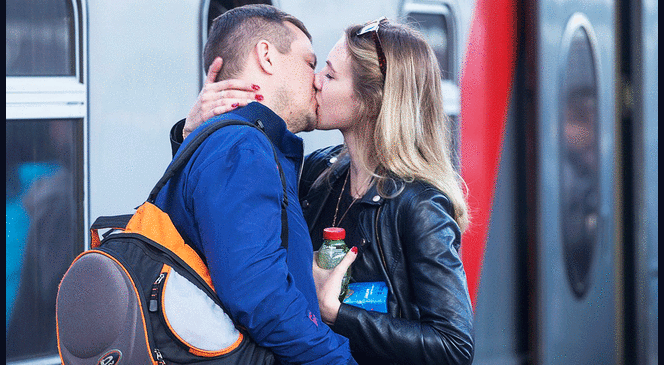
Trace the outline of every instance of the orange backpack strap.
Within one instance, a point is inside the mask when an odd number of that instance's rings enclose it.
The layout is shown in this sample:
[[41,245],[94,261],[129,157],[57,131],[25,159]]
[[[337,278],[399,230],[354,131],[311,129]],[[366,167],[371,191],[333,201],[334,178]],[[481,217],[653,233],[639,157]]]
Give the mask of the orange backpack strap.
[[201,258],[191,246],[187,245],[173,224],[169,216],[149,201],[140,206],[126,226],[125,233],[135,233],[143,236],[162,246],[173,253],[188,265],[214,290],[208,269]]

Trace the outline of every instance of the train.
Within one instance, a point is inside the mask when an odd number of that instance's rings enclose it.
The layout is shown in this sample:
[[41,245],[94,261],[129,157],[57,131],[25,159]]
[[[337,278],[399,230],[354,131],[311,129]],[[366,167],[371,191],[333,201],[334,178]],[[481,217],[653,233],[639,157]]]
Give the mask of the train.
[[[229,9],[249,3],[269,3],[301,19],[311,33],[318,60],[324,59],[346,27],[385,16],[417,27],[434,49],[442,71],[444,106],[452,125],[456,165],[467,185],[472,227],[462,237],[461,251],[474,310],[475,364],[656,364],[658,357],[658,0],[309,0],[192,0],[164,1],[8,0],[6,20],[6,361],[10,364],[60,364],[56,343],[54,303],[57,286],[69,263],[90,245],[88,229],[96,217],[129,213],[144,201],[170,161],[169,128],[189,112],[205,80],[201,57],[211,20]],[[338,131],[302,132],[306,153],[344,141]]]

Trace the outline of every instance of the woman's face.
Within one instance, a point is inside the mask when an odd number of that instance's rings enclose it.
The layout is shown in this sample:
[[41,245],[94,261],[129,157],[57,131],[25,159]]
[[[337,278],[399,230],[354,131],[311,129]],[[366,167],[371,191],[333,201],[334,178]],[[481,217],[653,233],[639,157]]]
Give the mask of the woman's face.
[[336,44],[330,52],[326,61],[326,66],[315,76],[315,85],[317,92],[316,96],[318,104],[317,114],[318,118],[318,122],[317,129],[324,130],[338,129],[342,131],[346,130],[352,127],[356,120],[356,112],[359,104],[354,95],[353,90],[353,83],[351,69],[351,61],[344,38],[343,36]]

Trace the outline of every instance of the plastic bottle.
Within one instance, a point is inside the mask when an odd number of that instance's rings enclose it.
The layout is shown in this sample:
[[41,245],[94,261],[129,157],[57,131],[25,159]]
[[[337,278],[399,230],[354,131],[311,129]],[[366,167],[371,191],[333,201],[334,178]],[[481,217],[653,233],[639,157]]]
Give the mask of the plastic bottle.
[[[349,250],[344,240],[345,238],[345,231],[343,228],[331,227],[329,228],[325,228],[323,234],[323,243],[319,249],[317,263],[319,267],[326,269],[331,269],[337,266]],[[345,274],[342,283],[341,293],[339,298],[342,302],[346,295],[350,278],[350,267]]]

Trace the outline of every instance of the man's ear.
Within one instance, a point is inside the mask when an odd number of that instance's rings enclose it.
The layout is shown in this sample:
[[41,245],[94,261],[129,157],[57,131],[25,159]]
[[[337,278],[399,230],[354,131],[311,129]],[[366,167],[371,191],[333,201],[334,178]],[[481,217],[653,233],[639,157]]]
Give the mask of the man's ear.
[[256,45],[254,49],[255,51],[258,63],[261,68],[265,73],[272,74],[275,72],[275,57],[276,47],[266,40],[260,40]]

